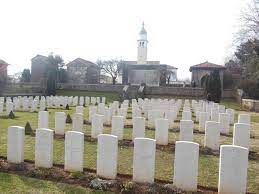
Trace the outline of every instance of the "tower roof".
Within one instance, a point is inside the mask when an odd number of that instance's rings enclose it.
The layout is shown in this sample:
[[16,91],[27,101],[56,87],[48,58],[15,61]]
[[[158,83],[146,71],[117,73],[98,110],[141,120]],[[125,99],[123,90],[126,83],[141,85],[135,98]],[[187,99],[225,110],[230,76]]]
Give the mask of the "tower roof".
[[147,34],[147,30],[146,32],[144,25],[144,21],[142,24],[141,32],[140,30],[139,34]]

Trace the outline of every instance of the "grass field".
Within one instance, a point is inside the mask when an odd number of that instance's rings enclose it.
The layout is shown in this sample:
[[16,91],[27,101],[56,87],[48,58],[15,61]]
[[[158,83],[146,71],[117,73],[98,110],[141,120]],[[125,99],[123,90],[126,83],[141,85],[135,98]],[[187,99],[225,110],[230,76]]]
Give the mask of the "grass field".
[[[198,184],[204,186],[213,187],[217,187],[218,177],[218,170],[219,156],[209,155],[200,152],[199,161],[199,171]],[[0,156],[6,156],[7,128],[12,125],[25,126],[26,121],[29,121],[34,131],[37,127],[37,113],[15,112],[16,117],[15,120],[0,118],[0,143],[1,141],[0,152]],[[170,147],[161,148],[156,150],[156,161],[155,178],[168,181],[172,181],[173,173],[173,167],[174,149]],[[132,174],[133,147],[123,146],[119,146],[118,165],[118,172],[124,174]],[[250,192],[259,193],[259,160],[249,160],[248,181],[248,191]],[[96,142],[89,142],[85,142],[84,166],[91,169],[96,169]],[[255,152],[259,154],[259,126],[257,122],[259,118],[259,114],[252,113],[252,133],[257,139],[251,139],[251,151]],[[64,164],[64,139],[54,139],[54,163],[59,164]],[[31,136],[26,136],[25,141],[25,159],[34,160],[34,148],[35,138]],[[54,112],[61,111],[72,114],[76,111],[73,106],[71,110],[49,109],[49,128],[54,129]],[[169,142],[173,143],[178,140],[179,133],[174,131],[170,130],[169,135]],[[198,143],[202,146],[203,144],[204,134],[200,134],[194,133],[194,141]],[[46,183],[44,184],[50,184],[49,189],[53,188],[53,192],[62,192],[63,186],[59,187],[57,183]],[[232,144],[232,138],[230,137],[221,136],[220,141],[221,144]],[[240,107],[238,104],[231,102],[222,102],[228,107],[236,107],[238,113],[242,112]],[[132,129],[130,128],[125,128],[124,133],[124,139],[131,139]],[[145,137],[155,138],[155,131],[150,130],[146,130]],[[91,125],[84,125],[84,133],[90,135]],[[71,191],[80,192],[84,188],[76,187],[77,188],[71,187]],[[88,109],[87,106],[84,110],[84,118],[88,120]],[[110,102],[111,101],[118,98],[112,94],[108,94]],[[105,127],[104,132],[109,134],[111,130],[109,127]],[[66,124],[66,130],[71,130],[71,124]],[[180,123],[176,122],[173,128],[178,128]],[[7,182],[5,188],[8,192],[8,180],[4,180]],[[13,177],[14,181],[21,178]],[[131,123],[131,119],[129,119],[125,122]],[[31,191],[33,191],[34,187],[30,187]],[[27,181],[37,181],[28,179]],[[21,189],[26,187],[21,185]],[[95,95],[99,97],[104,95]],[[235,117],[237,121],[237,113]],[[11,192],[13,188],[9,188]],[[197,123],[195,127],[197,130]],[[79,95],[78,93],[73,95]],[[0,185],[2,188],[2,182]]]

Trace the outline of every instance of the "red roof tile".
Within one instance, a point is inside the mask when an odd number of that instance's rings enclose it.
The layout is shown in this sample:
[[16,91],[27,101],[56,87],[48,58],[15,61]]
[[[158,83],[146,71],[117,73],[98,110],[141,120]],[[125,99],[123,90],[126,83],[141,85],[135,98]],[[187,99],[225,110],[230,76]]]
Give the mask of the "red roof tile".
[[207,61],[206,62],[195,65],[190,67],[189,71],[193,72],[191,71],[194,70],[207,70],[218,69],[222,69],[222,70],[226,69],[226,67],[221,65],[216,65],[218,64],[211,63]]

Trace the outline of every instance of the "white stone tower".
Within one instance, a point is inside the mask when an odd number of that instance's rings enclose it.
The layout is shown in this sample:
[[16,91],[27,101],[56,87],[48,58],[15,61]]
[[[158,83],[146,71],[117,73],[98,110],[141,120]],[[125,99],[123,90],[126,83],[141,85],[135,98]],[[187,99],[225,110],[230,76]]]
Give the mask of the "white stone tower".
[[137,42],[138,42],[138,53],[137,64],[147,64],[147,42],[148,44],[147,37],[147,33],[144,27],[144,21],[142,24],[142,28],[140,32],[139,33],[139,38]]

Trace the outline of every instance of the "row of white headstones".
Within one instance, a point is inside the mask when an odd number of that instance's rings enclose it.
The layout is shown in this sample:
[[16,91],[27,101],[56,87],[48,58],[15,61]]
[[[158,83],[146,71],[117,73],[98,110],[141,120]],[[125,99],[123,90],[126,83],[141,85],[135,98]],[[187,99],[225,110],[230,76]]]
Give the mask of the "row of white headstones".
[[33,96],[26,97],[19,96],[13,98],[9,97],[3,98],[5,97],[0,97],[0,113],[4,113],[4,106],[6,101],[6,113],[8,116],[11,111],[20,111],[35,112],[37,109],[39,105],[39,111],[44,111],[47,107],[50,108],[61,108],[61,107],[65,108],[67,105],[72,106],[81,106],[85,105],[85,106],[98,104],[101,103],[106,103],[106,97],[101,97],[77,96],[73,97],[63,96],[46,96],[48,97],[40,96],[36,96],[34,99]]
[[[239,120],[240,123],[235,124],[234,131],[234,140],[233,145],[222,145],[220,148],[219,193],[245,193],[248,162],[248,150],[247,141],[250,137],[247,135],[250,127],[250,121],[247,115],[240,115]],[[135,126],[135,136],[133,134],[134,145],[133,180],[137,182],[148,182],[152,183],[154,180],[156,144],[164,144],[168,143],[168,137],[169,119],[152,117],[150,118],[155,119],[156,131],[155,139],[144,138],[145,122],[145,118],[141,117],[133,117],[133,131]],[[193,121],[189,120],[180,120],[180,141],[176,141],[174,167],[174,185],[179,188],[189,191],[195,191],[197,187],[199,144],[192,142],[193,130]],[[91,118],[92,126],[92,138],[98,138],[97,167],[97,174],[102,177],[112,179],[116,177],[117,169],[118,140],[123,138],[123,123],[126,116],[112,116],[112,135],[102,134],[104,115],[94,113]],[[65,133],[65,170],[76,171],[83,171],[84,136],[81,126],[83,126],[83,113],[76,113],[73,118],[72,129],[75,131],[69,131]],[[52,167],[53,157],[53,130],[47,129],[48,114],[45,110],[39,113],[39,127],[36,131],[35,156],[35,165],[48,168]],[[24,128],[20,127],[9,127],[8,132],[8,161],[18,163],[23,161],[24,133]],[[132,113],[135,109],[139,109],[148,115],[152,114],[152,110],[161,111],[158,107],[164,107],[170,105],[164,100],[148,100],[144,99],[142,106],[134,100],[132,102]],[[220,123],[215,121],[207,121],[205,125],[205,146],[219,144],[216,140],[220,134]],[[56,134],[59,127],[64,129],[65,121],[65,113],[60,113],[56,113],[56,117],[62,114],[62,122],[56,118],[55,126]],[[171,103],[178,115],[182,102],[178,100]],[[195,110],[195,103],[204,105],[215,105],[204,101],[198,102],[192,101],[192,105]],[[188,112],[190,109],[189,101],[184,101],[184,112]],[[119,114],[121,108],[128,109],[128,101],[124,101],[120,109],[116,110]],[[142,123],[140,127],[134,123],[135,118],[141,118]],[[75,118],[80,115],[80,122]],[[170,111],[165,110],[163,114],[169,113]],[[98,111],[103,105],[97,107]],[[115,102],[115,107],[117,107],[118,102]],[[62,127],[56,126],[62,123]],[[80,107],[78,111],[82,111]],[[244,139],[244,132],[246,135]]]

